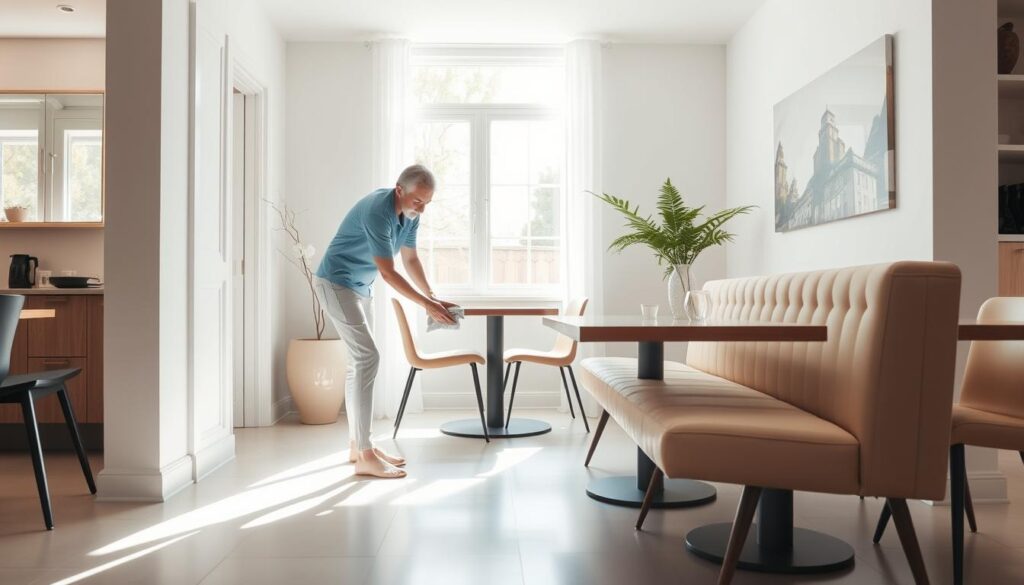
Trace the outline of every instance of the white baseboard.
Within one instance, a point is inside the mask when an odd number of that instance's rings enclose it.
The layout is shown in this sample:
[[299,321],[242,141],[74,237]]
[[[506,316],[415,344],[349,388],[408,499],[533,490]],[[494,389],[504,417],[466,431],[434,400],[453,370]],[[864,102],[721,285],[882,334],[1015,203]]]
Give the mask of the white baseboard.
[[[467,392],[438,393],[432,392],[423,394],[424,410],[465,409],[477,410],[475,394]],[[560,407],[560,395],[550,392],[527,392],[517,391],[515,398],[514,409],[523,408],[530,409],[541,408],[546,409]]]
[[193,483],[193,466],[192,457],[187,455],[157,470],[103,469],[97,476],[98,494],[96,500],[103,502],[123,501],[140,502],[164,502]]
[[231,461],[235,458],[235,437],[233,433],[229,433],[196,453],[194,457],[194,477],[197,482],[201,480],[220,467]]
[[[972,502],[976,504],[1004,504],[1009,502],[1006,476],[999,471],[968,471],[968,477]],[[949,505],[949,496],[950,492],[948,479],[947,478],[946,499],[939,501],[925,501],[930,504],[940,506]]]

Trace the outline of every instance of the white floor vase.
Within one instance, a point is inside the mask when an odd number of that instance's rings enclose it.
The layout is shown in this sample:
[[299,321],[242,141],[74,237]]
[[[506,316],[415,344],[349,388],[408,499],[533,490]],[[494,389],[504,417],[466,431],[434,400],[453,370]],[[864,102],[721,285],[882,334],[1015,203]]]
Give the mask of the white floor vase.
[[287,378],[291,394],[301,422],[305,424],[329,424],[336,421],[345,396],[347,352],[342,340],[292,339],[289,344],[286,361]]

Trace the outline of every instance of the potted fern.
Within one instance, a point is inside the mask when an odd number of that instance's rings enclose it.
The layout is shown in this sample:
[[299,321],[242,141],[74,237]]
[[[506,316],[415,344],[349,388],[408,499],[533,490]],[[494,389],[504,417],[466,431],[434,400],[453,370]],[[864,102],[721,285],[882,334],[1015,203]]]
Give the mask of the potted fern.
[[591,193],[618,211],[627,220],[625,225],[629,231],[615,239],[609,246],[609,250],[619,252],[632,245],[643,244],[653,251],[658,264],[665,266],[665,277],[669,278],[668,287],[669,304],[673,317],[678,319],[689,317],[689,311],[685,305],[686,295],[692,289],[691,268],[701,252],[710,247],[732,241],[735,235],[723,229],[724,224],[737,215],[748,213],[755,206],[745,206],[727,209],[711,215],[702,217],[705,206],[693,208],[686,206],[678,189],[672,184],[670,179],[666,179],[660,190],[657,205],[661,220],[660,224],[649,216],[641,216],[639,208],[628,201],[608,194]]

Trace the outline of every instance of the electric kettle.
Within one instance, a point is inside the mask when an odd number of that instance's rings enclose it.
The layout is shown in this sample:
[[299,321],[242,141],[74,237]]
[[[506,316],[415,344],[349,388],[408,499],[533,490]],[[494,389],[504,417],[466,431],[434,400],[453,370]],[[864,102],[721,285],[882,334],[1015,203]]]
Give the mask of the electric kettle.
[[11,261],[8,286],[13,289],[18,288],[32,288],[35,283],[35,272],[38,267],[38,258],[25,254],[15,254],[10,256],[12,260]]

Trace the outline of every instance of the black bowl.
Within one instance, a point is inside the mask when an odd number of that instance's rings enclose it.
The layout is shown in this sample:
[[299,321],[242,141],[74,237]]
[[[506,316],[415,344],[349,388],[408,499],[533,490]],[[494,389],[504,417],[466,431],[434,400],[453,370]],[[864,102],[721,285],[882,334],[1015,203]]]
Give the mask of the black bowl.
[[[74,276],[51,276],[50,281],[52,285],[58,288],[87,288],[99,286],[101,285],[98,278],[94,277]],[[94,284],[88,281],[96,281]]]

